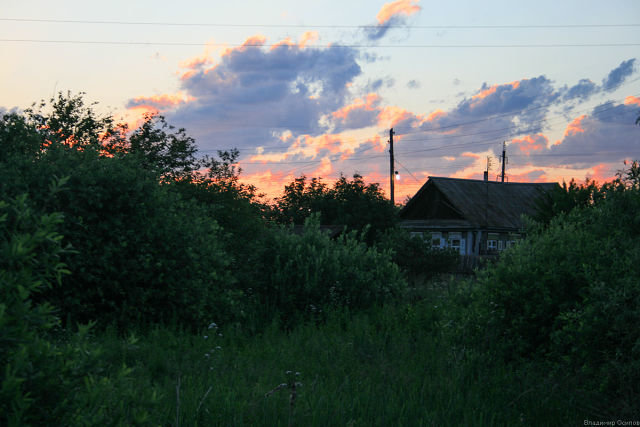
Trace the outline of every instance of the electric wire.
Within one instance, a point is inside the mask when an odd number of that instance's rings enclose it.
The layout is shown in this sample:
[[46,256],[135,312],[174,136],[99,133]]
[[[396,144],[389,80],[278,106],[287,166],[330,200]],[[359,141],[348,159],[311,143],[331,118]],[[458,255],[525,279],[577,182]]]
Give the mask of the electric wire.
[[[396,48],[409,49],[413,48],[422,49],[490,49],[497,48],[502,49],[511,48],[515,49],[528,48],[601,48],[624,47],[639,47],[640,43],[619,42],[621,43],[568,43],[530,44],[327,44],[307,44],[304,48],[343,49],[392,49]],[[93,45],[130,46],[152,46],[181,47],[196,46],[200,47],[211,46],[215,47],[276,48],[301,48],[296,45],[292,45],[280,43],[217,43],[195,42],[172,42],[150,41],[78,40],[26,39],[0,38],[0,42],[9,43],[54,44]]]
[[215,27],[242,28],[313,28],[336,29],[376,29],[381,27],[386,28],[431,29],[441,30],[446,29],[550,29],[612,28],[633,28],[640,27],[640,23],[584,24],[522,24],[472,25],[415,25],[389,24],[367,25],[311,24],[307,25],[299,24],[275,24],[253,23],[249,24],[229,23],[195,22],[146,21],[101,20],[63,19],[35,18],[8,18],[0,18],[0,21],[13,22],[76,24],[121,25],[160,26]]

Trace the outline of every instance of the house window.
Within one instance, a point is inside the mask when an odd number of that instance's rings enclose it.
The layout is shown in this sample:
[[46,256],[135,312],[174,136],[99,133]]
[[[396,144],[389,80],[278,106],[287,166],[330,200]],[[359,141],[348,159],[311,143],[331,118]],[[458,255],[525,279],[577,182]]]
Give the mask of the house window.
[[453,249],[454,249],[459,252],[460,252],[461,244],[462,240],[461,233],[449,233],[448,240],[448,246]]
[[498,248],[498,241],[496,240],[487,240],[487,249],[490,250],[497,250]]
[[442,233],[438,232],[437,233],[433,232],[435,233],[431,233],[431,237],[432,247],[435,248],[442,248],[443,244]]

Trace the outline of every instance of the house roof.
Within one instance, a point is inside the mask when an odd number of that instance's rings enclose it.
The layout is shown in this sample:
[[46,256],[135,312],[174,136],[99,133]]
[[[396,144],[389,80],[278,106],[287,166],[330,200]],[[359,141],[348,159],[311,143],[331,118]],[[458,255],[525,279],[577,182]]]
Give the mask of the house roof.
[[[401,210],[400,217],[405,220],[421,220],[435,225],[443,220],[450,220],[455,219],[466,223],[472,227],[476,227],[500,229],[520,229],[523,225],[520,217],[524,214],[531,216],[535,214],[538,208],[537,202],[540,197],[558,187],[558,183],[504,183],[488,181],[437,177],[429,177],[428,181],[424,184],[416,194]],[[437,199],[439,203],[446,207],[446,211],[432,209],[427,205]]]

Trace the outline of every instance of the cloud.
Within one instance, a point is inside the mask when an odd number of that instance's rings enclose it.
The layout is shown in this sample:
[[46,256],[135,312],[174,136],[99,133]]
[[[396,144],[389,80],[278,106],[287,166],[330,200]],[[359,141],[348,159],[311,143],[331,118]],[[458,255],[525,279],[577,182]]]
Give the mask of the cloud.
[[[482,178],[487,156],[499,154],[503,140],[509,142],[507,155],[511,158],[507,171],[512,180],[539,181],[574,174],[605,174],[605,164],[609,168],[625,159],[640,158],[638,128],[634,125],[640,103],[639,97],[629,96],[623,101],[602,102],[587,114],[574,114],[565,128],[549,132],[548,119],[567,106],[607,93],[606,88],[619,87],[633,71],[634,59],[625,61],[610,72],[600,86],[585,77],[572,86],[559,87],[544,75],[507,82],[485,83],[474,91],[460,96],[453,107],[415,113],[399,105],[389,105],[380,92],[396,83],[388,76],[362,82],[361,63],[379,58],[367,57],[355,47],[318,46],[319,34],[307,32],[296,40],[289,38],[267,45],[267,38],[259,34],[248,38],[242,46],[215,51],[208,48],[200,55],[181,62],[177,93],[133,98],[126,104],[132,111],[152,111],[164,113],[169,122],[186,128],[196,140],[203,155],[237,146],[240,150],[243,181],[253,183],[271,196],[299,174],[320,175],[329,180],[341,172],[348,176],[358,170],[368,179],[377,179],[386,189],[388,165],[387,144],[389,128],[394,127],[398,170],[408,169],[416,177],[403,173],[404,181],[396,187],[409,194],[428,175]],[[398,16],[403,19],[410,15],[388,8],[387,24]],[[407,86],[416,89],[420,83],[413,79]],[[402,5],[416,6],[414,1]]]
[[384,88],[392,88],[395,84],[395,79],[389,76],[377,79],[372,81],[368,81],[363,90],[368,93],[372,92],[376,92]]
[[337,131],[341,131],[347,129],[356,129],[368,127],[375,124],[380,111],[379,107],[380,101],[380,97],[374,93],[369,93],[365,99],[357,99],[351,104],[345,106],[338,110],[334,111],[331,115]]
[[586,100],[599,91],[598,87],[595,83],[588,79],[581,79],[577,84],[567,90],[563,97],[564,101],[574,100],[572,99]]
[[567,126],[562,139],[551,145],[548,149],[530,153],[530,160],[541,166],[549,166],[579,168],[585,168],[592,167],[594,162],[601,163],[612,163],[620,165],[625,159],[634,158],[640,158],[640,138],[634,126],[634,121],[637,114],[637,108],[633,105],[618,104],[613,102],[607,102],[597,106],[588,114],[576,118]]
[[[633,58],[622,62],[617,68],[616,66],[602,81],[602,85],[598,85],[589,79],[582,79],[575,85],[569,88],[566,87],[561,90],[562,94],[562,101],[573,101],[571,100],[585,101],[597,94],[611,92],[620,87],[635,71],[635,59]],[[573,107],[573,105],[567,105],[565,110],[570,111]]]
[[517,138],[512,140],[510,146],[523,153],[528,156],[529,156],[531,152],[541,151],[546,149],[548,144],[548,139],[545,135],[541,134],[534,135],[527,135],[521,138]]
[[147,105],[155,107],[172,107],[165,114],[170,121],[186,127],[204,149],[239,147],[243,148],[261,146],[285,146],[278,138],[280,132],[289,130],[294,137],[301,135],[320,135],[328,130],[328,125],[320,122],[322,118],[342,108],[350,97],[349,86],[362,71],[358,63],[358,51],[352,48],[311,47],[307,44],[317,36],[312,33],[304,33],[298,43],[286,39],[269,48],[265,46],[267,39],[260,35],[251,36],[239,47],[226,49],[217,60],[208,56],[201,56],[184,61],[182,65],[187,71],[181,75],[180,88],[189,102],[169,104],[168,98],[165,103],[146,97],[137,98],[130,101],[128,107],[133,108],[139,105]]
[[634,96],[627,96],[624,101],[625,105],[630,105],[634,104],[638,106],[640,106],[640,97]]
[[628,59],[630,60],[623,61],[618,67],[611,71],[607,77],[603,80],[602,87],[604,91],[610,92],[618,88],[625,80],[628,77],[634,72],[635,59]]
[[421,87],[421,83],[419,81],[415,80],[411,80],[407,82],[407,87],[410,89],[418,89]]
[[420,11],[419,0],[399,0],[389,3],[385,3],[377,14],[377,24],[366,29],[366,35],[368,39],[373,41],[378,40],[385,36],[389,29],[395,26],[400,26],[405,24],[408,17]]
[[186,96],[181,93],[171,95],[169,94],[156,95],[148,97],[141,96],[132,99],[127,102],[126,107],[129,109],[141,109],[158,112],[165,111],[195,100],[195,98],[191,96]]

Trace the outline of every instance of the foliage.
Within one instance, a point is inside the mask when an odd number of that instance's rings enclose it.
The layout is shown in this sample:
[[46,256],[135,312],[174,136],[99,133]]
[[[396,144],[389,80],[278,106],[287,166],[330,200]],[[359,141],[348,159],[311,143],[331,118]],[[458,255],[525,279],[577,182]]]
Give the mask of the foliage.
[[369,230],[366,234],[366,239],[370,244],[374,241],[376,234],[393,226],[397,221],[395,208],[384,196],[380,187],[377,183],[366,184],[361,176],[356,174],[351,181],[342,175],[331,188],[317,178],[312,178],[308,183],[305,176],[301,176],[285,187],[283,196],[277,198],[274,208],[276,221],[283,224],[291,223],[301,225],[312,213],[319,213],[321,223],[325,225],[335,225],[346,226],[348,230],[353,230],[361,232],[369,225]]
[[127,138],[117,139],[112,139],[105,144],[105,149],[110,153],[126,153],[137,157],[140,167],[156,172],[165,180],[169,181],[177,179],[190,177],[201,166],[196,157],[197,150],[194,139],[188,136],[184,128],[176,129],[167,123],[163,116],[146,114],[143,122],[138,128],[133,130]]
[[8,202],[0,201],[0,392],[0,424],[18,425],[28,419],[28,413],[47,399],[46,391],[55,391],[57,385],[38,369],[48,358],[56,354],[42,335],[57,325],[57,319],[53,314],[53,308],[49,303],[33,304],[32,295],[46,288],[59,285],[63,274],[68,273],[60,259],[65,251],[61,244],[62,237],[54,229],[63,220],[60,214],[37,215],[29,204],[24,194]]
[[267,311],[266,319],[276,313],[280,315],[285,324],[289,325],[303,315],[317,315],[320,310],[326,310],[332,307],[345,307],[351,309],[360,309],[384,302],[395,296],[400,295],[406,285],[398,268],[392,261],[390,251],[379,252],[375,247],[367,247],[354,232],[345,234],[335,241],[320,229],[317,215],[306,220],[302,234],[295,234],[292,229],[284,228],[272,234],[260,264],[260,274],[263,278],[262,284],[253,289],[258,299],[261,308]]
[[35,128],[40,135],[41,139],[40,149],[45,149],[50,146],[63,145],[69,147],[89,147],[100,148],[108,144],[112,144],[124,138],[123,133],[126,129],[116,123],[111,115],[99,116],[93,108],[97,103],[86,105],[84,98],[84,93],[74,95],[69,92],[65,95],[60,91],[56,97],[52,97],[48,103],[43,100],[24,111],[26,122],[30,128]]
[[[10,198],[28,192],[34,204],[41,209],[63,212],[66,218],[60,228],[67,242],[79,252],[64,259],[74,273],[62,287],[48,290],[37,298],[48,301],[64,312],[64,321],[87,321],[98,318],[102,323],[118,322],[121,326],[131,322],[178,321],[193,325],[214,310],[221,319],[231,316],[232,307],[240,294],[229,286],[235,282],[227,270],[229,259],[224,249],[223,232],[211,217],[212,210],[159,182],[160,177],[186,170],[190,159],[182,155],[192,148],[193,142],[182,130],[171,134],[162,120],[151,118],[130,138],[137,150],[120,152],[113,150],[115,139],[107,140],[94,134],[107,131],[112,122],[110,118],[96,119],[90,107],[85,107],[81,97],[58,97],[50,111],[44,112],[46,103],[42,103],[37,113],[32,110],[23,116],[9,115],[0,120],[0,147],[8,147],[0,161],[0,198]],[[52,192],[51,181],[67,183]],[[152,129],[156,122],[161,129]],[[145,155],[148,162],[140,162]]]
[[584,184],[578,184],[573,178],[568,185],[564,181],[561,187],[555,187],[552,191],[547,193],[537,201],[538,208],[534,220],[543,224],[549,224],[551,219],[561,214],[565,214],[576,208],[583,208],[588,207],[600,201],[604,197],[604,193],[596,181],[587,179]]
[[143,421],[148,418],[158,396],[149,383],[142,391],[131,388],[132,370],[123,365],[118,369],[108,366],[102,358],[102,346],[89,342],[90,326],[81,326],[76,334],[66,334],[66,341],[53,339],[59,329],[59,322],[50,303],[34,303],[34,297],[45,290],[64,286],[63,277],[69,273],[61,259],[70,250],[63,247],[62,237],[56,230],[63,221],[60,213],[38,214],[24,194],[7,202],[0,200],[0,316],[0,424],[12,426],[27,425],[98,425]]
[[509,359],[546,359],[556,369],[574,372],[589,386],[613,397],[617,410],[633,415],[633,404],[640,395],[640,332],[637,327],[640,317],[640,247],[637,243],[640,233],[640,190],[631,179],[634,175],[635,162],[629,171],[620,174],[618,181],[598,188],[602,198],[586,207],[578,207],[551,220],[548,227],[534,230],[529,238],[504,254],[498,263],[481,274],[473,310],[467,321],[477,326],[480,337]]
[[40,155],[44,141],[38,130],[34,125],[30,124],[25,116],[14,113],[9,113],[0,118],[0,162],[7,162],[13,158],[23,156],[28,156],[32,158],[36,158]]
[[393,256],[393,261],[405,271],[411,279],[416,279],[429,280],[439,274],[454,272],[459,262],[459,255],[457,251],[450,249],[433,248],[429,242],[418,236],[411,236],[407,230],[395,227],[387,230],[378,239],[377,246],[383,248],[391,249]]

